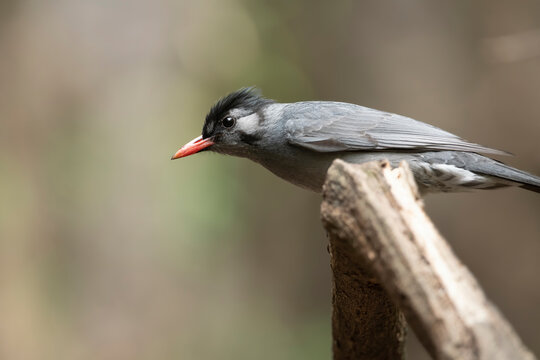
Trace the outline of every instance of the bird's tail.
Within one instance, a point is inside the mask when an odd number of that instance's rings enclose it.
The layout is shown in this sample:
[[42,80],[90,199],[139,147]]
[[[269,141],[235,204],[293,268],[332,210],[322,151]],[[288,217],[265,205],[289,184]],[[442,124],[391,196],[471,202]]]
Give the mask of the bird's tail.
[[540,177],[536,176],[524,171],[517,169],[495,160],[483,157],[483,158],[490,161],[478,161],[473,164],[470,169],[471,170],[477,173],[494,177],[513,183],[518,186],[525,189],[539,193],[540,193]]

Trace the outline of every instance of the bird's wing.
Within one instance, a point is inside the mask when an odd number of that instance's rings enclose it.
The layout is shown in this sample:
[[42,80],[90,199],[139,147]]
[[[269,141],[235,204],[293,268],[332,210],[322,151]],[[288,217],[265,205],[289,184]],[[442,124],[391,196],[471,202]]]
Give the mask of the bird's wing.
[[327,102],[301,102],[287,105],[284,109],[283,116],[285,120],[285,131],[289,143],[319,152],[355,151],[360,150],[451,150],[504,155],[509,153],[465,141],[457,136],[425,123],[406,117],[347,103]]

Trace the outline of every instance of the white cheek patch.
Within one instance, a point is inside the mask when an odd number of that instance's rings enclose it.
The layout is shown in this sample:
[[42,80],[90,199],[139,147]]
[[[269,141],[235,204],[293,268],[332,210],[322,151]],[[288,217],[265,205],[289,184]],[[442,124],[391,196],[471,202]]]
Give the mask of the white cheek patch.
[[247,134],[252,134],[258,131],[259,129],[259,118],[258,114],[255,113],[248,116],[242,117],[237,119],[237,129]]

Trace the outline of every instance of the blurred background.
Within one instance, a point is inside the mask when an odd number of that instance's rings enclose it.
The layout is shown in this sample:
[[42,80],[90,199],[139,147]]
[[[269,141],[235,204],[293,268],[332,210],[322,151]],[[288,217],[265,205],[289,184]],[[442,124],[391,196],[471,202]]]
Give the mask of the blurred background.
[[[266,96],[285,102],[319,99],[345,101],[402,114],[436,125],[477,143],[514,152],[517,156],[501,160],[540,175],[540,2],[529,0],[439,1],[417,0],[400,1],[140,0],[48,0],[2,0],[0,8],[0,359],[329,359],[331,351],[330,316],[330,273],[325,234],[319,220],[319,196],[289,185],[258,166],[245,160],[206,153],[173,162],[168,159],[180,146],[200,134],[205,114],[217,98],[243,86],[258,85]],[[534,353],[540,354],[540,195],[523,190],[507,190],[431,196],[426,199],[428,210],[439,228]],[[408,344],[410,359],[423,359],[427,355],[414,338]]]

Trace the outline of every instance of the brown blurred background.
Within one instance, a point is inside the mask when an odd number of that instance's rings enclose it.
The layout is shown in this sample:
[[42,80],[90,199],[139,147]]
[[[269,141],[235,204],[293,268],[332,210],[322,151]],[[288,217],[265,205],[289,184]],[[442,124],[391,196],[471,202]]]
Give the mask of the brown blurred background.
[[[474,142],[511,151],[519,156],[502,160],[540,175],[540,2],[523,0],[395,1],[145,0],[52,0],[48,1],[3,0],[0,4],[0,359],[330,359],[330,274],[325,235],[319,220],[319,196],[291,186],[249,161],[207,153],[174,162],[168,160],[180,145],[200,134],[204,116],[215,99],[242,86],[258,85],[267,96],[284,102],[313,99],[348,101],[414,117],[458,134]],[[535,354],[540,353],[540,194],[514,189],[427,197],[427,207],[436,224]],[[413,339],[409,346],[411,360],[425,358],[425,353]]]

